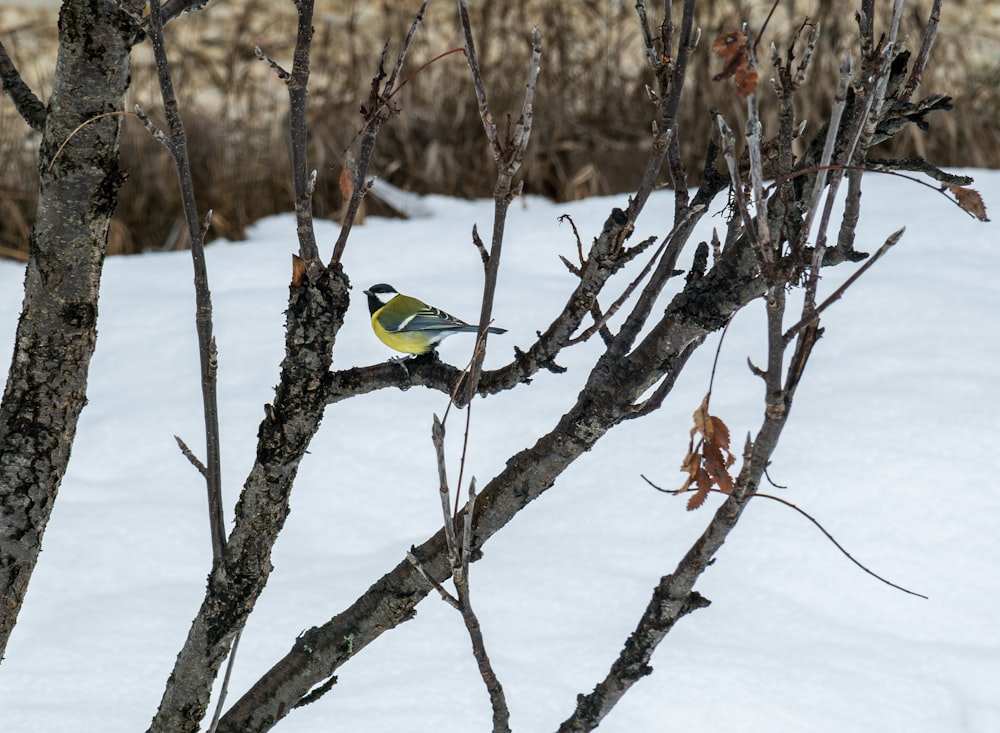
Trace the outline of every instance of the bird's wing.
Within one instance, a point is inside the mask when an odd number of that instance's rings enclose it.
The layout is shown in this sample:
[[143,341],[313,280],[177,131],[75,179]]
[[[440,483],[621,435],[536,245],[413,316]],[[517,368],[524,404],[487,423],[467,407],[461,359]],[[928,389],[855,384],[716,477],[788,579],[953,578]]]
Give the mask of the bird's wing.
[[416,311],[410,316],[399,319],[388,317],[384,314],[380,314],[379,319],[382,325],[387,331],[395,332],[439,330],[454,330],[466,328],[475,328],[441,310],[408,296],[399,295],[393,299],[393,303],[400,298],[405,300],[403,311]]

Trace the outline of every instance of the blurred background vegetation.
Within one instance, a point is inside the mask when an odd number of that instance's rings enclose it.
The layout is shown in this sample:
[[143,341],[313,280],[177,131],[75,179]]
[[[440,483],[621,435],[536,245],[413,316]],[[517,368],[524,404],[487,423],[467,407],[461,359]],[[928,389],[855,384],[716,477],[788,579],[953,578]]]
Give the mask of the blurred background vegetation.
[[[651,83],[632,0],[511,0],[470,3],[495,117],[517,113],[526,78],[531,27],[541,29],[544,51],[532,141],[522,171],[526,192],[561,200],[632,190],[648,153],[653,108],[644,89]],[[214,209],[212,236],[241,239],[247,226],[265,215],[292,210],[287,133],[287,96],[283,85],[254,54],[255,45],[288,68],[295,39],[295,4],[270,0],[212,0],[203,11],[187,14],[167,25],[167,41],[189,141],[200,209]],[[373,169],[381,179],[411,191],[469,197],[490,196],[494,177],[463,55],[454,52],[421,69],[395,97],[400,114],[382,129]],[[320,174],[313,208],[318,216],[336,218],[343,204],[337,183],[345,151],[356,144],[360,124],[359,105],[365,101],[383,44],[389,43],[391,56],[409,27],[416,4],[390,0],[317,0],[310,91],[311,164]],[[955,111],[931,115],[929,132],[910,127],[876,156],[922,155],[939,166],[1000,167],[1000,8],[983,0],[946,0],[938,36],[920,95],[941,92],[954,96]],[[110,255],[186,247],[175,174],[167,154],[132,116],[125,119],[121,157],[128,175],[109,243]],[[722,62],[708,50],[714,37],[747,21],[755,31],[767,15],[771,1],[704,0],[696,13],[703,36],[691,62],[679,125],[693,184],[710,129],[708,110],[717,106],[736,127],[745,111],[727,82],[712,82]],[[828,114],[843,54],[856,43],[855,2],[782,0],[766,31],[762,47],[762,78],[770,77],[769,42],[783,51],[806,17],[822,26],[822,36],[797,108],[809,139]],[[38,136],[22,122],[8,99],[0,101],[0,256],[23,258],[35,209]],[[56,8],[21,7],[0,5],[0,36],[29,86],[46,101],[56,57]],[[462,46],[454,3],[434,0],[411,49],[404,77],[445,51]],[[148,44],[135,49],[131,98],[156,120],[160,101]],[[932,2],[907,2],[903,28],[915,53]],[[774,95],[762,84],[764,120],[773,119]],[[367,201],[367,213],[393,213],[387,202]],[[883,18],[892,3],[877,0]]]

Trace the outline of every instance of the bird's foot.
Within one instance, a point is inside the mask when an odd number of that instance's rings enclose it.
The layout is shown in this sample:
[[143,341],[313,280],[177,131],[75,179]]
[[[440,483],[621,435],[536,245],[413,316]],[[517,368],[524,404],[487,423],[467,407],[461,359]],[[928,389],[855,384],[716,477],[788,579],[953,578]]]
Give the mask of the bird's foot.
[[413,354],[404,356],[393,356],[388,359],[388,362],[398,364],[402,369],[406,378],[409,379],[410,375],[409,370],[406,365],[406,362],[414,358]]

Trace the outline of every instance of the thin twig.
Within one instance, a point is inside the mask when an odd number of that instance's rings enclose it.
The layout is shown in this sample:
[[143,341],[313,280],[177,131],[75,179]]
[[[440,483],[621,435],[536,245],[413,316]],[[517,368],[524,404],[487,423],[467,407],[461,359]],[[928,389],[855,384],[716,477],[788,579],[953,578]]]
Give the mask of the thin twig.
[[450,55],[463,52],[464,48],[456,47],[433,57],[419,66],[407,76],[380,101],[376,109],[377,114],[370,116],[357,131],[345,147],[342,153],[335,159],[339,162],[350,158],[350,168],[354,170],[354,161],[350,151],[354,145],[366,132],[374,120],[385,115],[389,110],[389,102],[409,83],[427,68],[438,61]]
[[428,573],[414,553],[411,546],[411,550],[407,552],[406,558],[422,577],[438,592],[442,599],[457,610],[460,610],[460,605],[458,600],[453,596],[435,579]]
[[940,19],[942,0],[934,0],[922,40],[921,48],[913,62],[910,74],[906,84],[899,97],[898,103],[907,103],[921,82],[923,72],[926,66],[934,41]]
[[459,461],[459,471],[454,506],[454,512],[453,516],[457,518],[458,512],[458,508],[468,452],[469,443],[469,439],[471,431],[471,414],[473,410],[473,404],[471,400],[465,409],[465,425],[463,435],[462,449]]
[[831,163],[840,128],[840,124],[846,103],[847,91],[851,73],[851,57],[848,52],[840,69],[840,76],[825,140],[814,182],[812,191],[804,217],[799,237],[799,246],[804,245],[808,237],[815,214],[819,207],[819,201],[827,180],[828,167]]
[[166,143],[177,170],[184,214],[190,236],[196,300],[196,327],[198,336],[204,421],[206,433],[206,481],[214,567],[221,565],[226,540],[221,481],[221,465],[217,389],[214,365],[215,364],[211,293],[209,287],[201,220],[198,215],[186,137],[175,94],[163,38],[163,27],[158,0],[150,0],[149,36],[154,50],[157,72],[168,130]]
[[[683,5],[680,35],[676,54],[671,64],[664,64],[657,77],[664,100],[661,110],[662,127],[671,135],[665,144],[668,167],[674,188],[675,213],[679,213],[688,206],[689,198],[687,183],[687,173],[680,150],[680,136],[678,132],[678,112],[689,61],[700,40],[701,29],[694,26],[695,0],[685,0]],[[664,55],[669,56],[673,32],[673,25],[670,15],[672,8],[665,6],[661,36]]]
[[840,298],[848,288],[880,259],[893,246],[899,241],[905,231],[905,226],[889,236],[881,247],[868,259],[840,286],[818,306],[807,314],[787,330],[783,336],[785,343],[789,343],[802,329],[817,319],[819,315]]
[[450,491],[448,482],[444,449],[445,426],[435,413],[433,417],[432,430],[432,441],[435,451],[439,482],[439,495],[442,506],[446,540],[449,548],[456,547],[455,527],[451,512]]
[[732,132],[721,115],[716,115],[716,122],[721,138],[722,153],[727,165],[730,175],[733,198],[743,223],[746,234],[755,250],[760,250],[756,229],[753,224],[753,218],[749,211],[744,194],[744,187],[739,175],[739,167],[735,151],[735,140]]
[[383,85],[386,76],[384,65],[389,46],[384,47],[380,57],[378,70],[373,78],[368,104],[362,107],[364,118],[364,125],[351,196],[348,201],[339,235],[334,245],[330,263],[334,265],[341,263],[349,236],[363,200],[371,188],[372,182],[368,180],[368,174],[377,136],[382,124],[390,118],[394,112],[389,102],[394,91],[393,86],[409,49],[417,28],[422,23],[429,0],[424,0],[413,19],[409,31],[399,52],[388,82]]
[[[184,213],[190,238],[196,297],[196,326],[198,337],[206,441],[207,463],[202,473],[206,480],[213,555],[213,569],[221,569],[226,543],[222,489],[221,454],[217,390],[218,355],[212,317],[212,301],[204,250],[204,238],[211,221],[211,210],[203,220],[199,220],[185,132],[178,107],[165,48],[159,0],[150,0],[149,35],[152,43],[168,132],[166,144],[176,166]],[[237,629],[229,646],[227,665],[209,731],[214,733],[220,719],[235,661],[241,630]],[[183,451],[186,446],[178,439]],[[194,457],[188,450],[189,459]]]
[[[532,34],[532,54],[521,112],[508,139],[502,143],[489,105],[474,40],[467,0],[458,0],[459,16],[465,41],[465,51],[479,107],[480,117],[497,169],[497,177],[494,189],[494,207],[493,230],[488,260],[486,261],[483,293],[479,322],[479,339],[485,343],[492,314],[501,258],[506,218],[510,203],[520,189],[513,186],[513,179],[522,163],[531,134],[534,112],[534,96],[541,65],[541,35],[536,27]],[[485,348],[475,353],[467,381],[467,402],[474,395],[478,386],[485,354]]]
[[707,409],[712,393],[719,359],[721,354],[721,349],[730,326],[732,322],[732,315],[726,321],[719,339],[713,360],[710,376],[710,380],[707,392],[705,405]]
[[751,54],[755,54],[756,50],[760,43],[762,37],[775,11],[779,4],[780,0],[774,0],[770,10],[763,23],[750,49]]
[[[839,171],[830,175],[828,171],[822,171],[817,174],[812,195],[802,227],[800,235],[800,244],[804,246],[816,211],[819,204],[819,198],[828,176],[830,176],[829,189],[821,217],[808,280],[805,291],[805,308],[814,307],[826,245],[828,228],[843,172]],[[832,159],[843,113],[846,103],[846,97],[851,71],[851,58],[848,53],[841,67],[839,84],[830,118],[828,131],[820,161],[820,167],[828,166]]]
[[[841,170],[847,172],[872,173],[897,177],[920,185],[931,190],[947,199],[952,204],[962,208],[961,204],[955,199],[948,196],[948,188],[932,185],[919,178],[882,167],[884,165],[889,165],[893,161],[872,161],[868,166],[833,164],[823,167],[816,166],[794,172],[775,180],[769,188],[773,188],[793,179],[823,170]],[[909,161],[904,161],[905,165],[914,166],[906,170],[916,169],[933,176],[930,171],[918,167],[916,163]],[[966,177],[955,177],[964,183],[972,182]],[[962,209],[965,213],[973,218],[978,218],[969,211]],[[941,171],[941,175],[949,175]],[[953,185],[963,185],[957,182]]]
[[179,436],[175,435],[174,437],[182,453],[207,481],[208,475],[208,470],[205,466],[194,454],[187,444]]
[[[444,446],[445,428],[440,419],[434,414],[432,428],[432,442],[434,446],[439,478],[439,495],[441,503],[447,550],[457,597],[452,596],[429,576],[412,551],[406,556],[425,579],[435,587],[445,601],[460,611],[472,644],[474,656],[490,698],[493,711],[494,732],[509,733],[509,711],[502,688],[487,653],[480,623],[472,607],[469,583],[469,569],[472,553],[472,523],[476,497],[474,478],[470,483],[461,538],[456,535],[457,516],[452,514],[449,488],[445,463]],[[463,445],[463,463],[467,446]],[[468,421],[466,431],[466,442],[468,437]]]
[[[928,599],[928,596],[908,589],[890,581],[876,573],[858,560],[844,547],[834,537],[816,518],[792,502],[777,496],[756,491],[751,497],[765,498],[782,504],[794,510],[807,519],[824,534],[829,541],[846,557],[866,573],[874,577],[881,582],[896,589],[921,598]],[[665,489],[656,484],[644,475],[640,474],[641,478],[654,489],[660,492],[677,496],[678,491],[671,489]],[[713,488],[710,492],[726,495],[723,491]],[[770,482],[778,488],[787,488],[778,486]]]
[[242,630],[236,632],[231,645],[226,667],[212,719],[206,733],[216,733],[228,692],[231,677],[235,664],[236,656],[242,633]]
[[[614,316],[657,263],[668,263],[671,272],[682,243],[678,238],[682,232],[688,231],[688,227],[695,218],[704,212],[705,206],[698,204],[686,208],[675,225],[647,261],[640,273],[635,277],[600,318],[596,318],[594,323],[577,336],[569,339],[566,345],[573,345],[587,340],[597,331],[605,326],[610,318]],[[631,248],[629,252],[641,252],[652,240],[646,240],[635,247]]]
[[[765,196],[762,150],[762,125],[760,120],[757,87],[756,85],[747,100],[746,138],[750,177],[757,224],[757,241],[759,245],[759,253],[762,257],[762,263],[774,263],[780,254],[780,242],[772,240],[768,212],[768,200]],[[747,48],[747,68],[754,68],[758,65],[755,44]],[[744,23],[744,37],[749,38],[749,27]],[[776,0],[772,13],[777,4]]]
[[469,13],[467,0],[458,0],[458,6],[459,18],[463,33],[465,55],[472,74],[473,87],[479,107],[480,117],[494,161],[499,164],[504,156],[503,146],[499,139],[493,115],[490,108],[483,81]]

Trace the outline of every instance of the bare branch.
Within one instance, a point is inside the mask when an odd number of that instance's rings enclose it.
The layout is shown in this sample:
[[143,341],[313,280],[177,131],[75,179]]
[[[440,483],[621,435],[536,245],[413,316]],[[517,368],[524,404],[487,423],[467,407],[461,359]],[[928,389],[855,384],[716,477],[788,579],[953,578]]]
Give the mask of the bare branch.
[[362,202],[371,187],[368,174],[377,136],[382,124],[398,111],[392,105],[391,99],[395,91],[395,84],[416,31],[423,19],[429,0],[423,0],[398,55],[393,70],[385,84],[386,74],[384,66],[389,46],[384,46],[379,62],[378,70],[372,80],[369,102],[361,108],[364,124],[351,195],[348,201],[339,236],[334,246],[330,264],[339,265],[346,249],[347,241]]
[[307,113],[307,90],[310,73],[310,58],[313,33],[313,0],[295,3],[297,11],[297,33],[290,78],[286,82],[289,98],[289,119],[292,159],[292,178],[295,196],[296,230],[299,242],[299,255],[306,263],[307,268],[318,267],[320,257],[314,229],[312,209],[312,195],[315,182],[310,180],[307,149],[308,128]]
[[[862,570],[886,585],[904,592],[925,599],[929,599],[926,595],[913,591],[894,583],[879,575],[858,560],[842,545],[833,536],[817,519],[794,503],[780,497],[758,491],[751,496],[752,499],[762,498],[774,501],[789,507],[811,522],[841,553]],[[674,495],[680,494],[677,490],[663,488],[644,475],[639,475],[647,484],[659,492]],[[772,481],[765,470],[764,476],[773,487],[786,490],[788,486],[779,486]],[[724,491],[714,488],[710,492],[726,495]]]
[[753,245],[755,251],[759,250],[760,244],[756,234],[756,228],[753,223],[753,218],[749,211],[744,193],[744,185],[741,181],[738,162],[735,151],[735,139],[732,132],[721,115],[716,115],[716,123],[720,132],[723,155],[730,173],[733,198],[742,220],[744,229]]
[[174,437],[182,453],[206,480],[208,479],[208,470],[205,466],[194,454],[186,443],[179,436],[175,435]]
[[520,189],[513,188],[513,177],[520,168],[530,137],[532,127],[534,95],[541,63],[541,37],[537,27],[532,34],[532,55],[521,113],[508,140],[501,142],[489,105],[476,51],[468,10],[467,0],[458,0],[459,15],[465,40],[466,55],[479,105],[480,116],[497,168],[497,179],[494,188],[494,210],[492,239],[485,267],[485,278],[479,322],[479,341],[485,346],[475,354],[468,374],[466,402],[476,393],[481,374],[489,325],[493,319],[492,312],[500,264],[506,218],[510,203]]
[[460,610],[472,644],[474,657],[489,695],[493,712],[493,733],[510,733],[510,715],[504,692],[487,653],[480,622],[472,607],[469,584],[469,565],[472,554],[472,521],[477,496],[474,478],[470,483],[468,501],[465,510],[465,518],[463,527],[462,546],[458,550],[461,564],[453,570],[453,578],[460,603]]
[[786,343],[796,336],[800,330],[813,321],[832,304],[841,298],[849,287],[869,269],[900,240],[905,230],[905,226],[889,236],[881,247],[854,273],[840,286],[818,306],[786,331],[783,337]]
[[211,0],[167,0],[162,4],[161,14],[164,24],[184,13],[202,10]]
[[558,727],[558,733],[583,733],[594,730],[628,691],[635,682],[654,671],[649,664],[653,652],[659,643],[680,619],[692,612],[710,605],[711,601],[694,591],[683,595],[676,587],[680,585],[671,574],[663,577],[654,590],[651,600],[621,652],[604,679],[587,695],[578,695],[576,711]]
[[[813,253],[812,263],[805,293],[806,308],[814,307],[817,290],[826,247],[828,227],[839,186],[843,176],[843,170],[834,171],[831,176],[829,171],[824,170],[816,176],[812,193],[799,237],[801,246],[805,245],[815,213],[819,206],[819,199],[829,174],[830,176],[829,189],[819,226],[819,230]],[[851,57],[847,54],[840,70],[840,79],[831,114],[827,136],[820,161],[821,169],[829,165],[833,155],[844,109],[846,105],[846,95],[851,72]]]
[[863,571],[886,585],[906,593],[927,600],[928,596],[908,589],[893,582],[879,575],[858,560],[834,538],[832,534],[827,530],[810,514],[793,503],[780,497],[769,494],[757,493],[754,498],[765,498],[782,504],[794,510],[804,517],[820,530],[824,535],[842,554]]
[[45,106],[25,83],[11,60],[3,43],[0,40],[0,88],[9,95],[18,112],[29,126],[37,132],[43,132],[47,112]]
[[950,185],[968,186],[974,181],[973,177],[948,172],[941,169],[921,157],[912,157],[899,159],[883,159],[869,158],[865,166],[870,170],[888,172],[904,170],[923,173],[934,180]]
[[472,76],[473,87],[479,107],[479,113],[494,161],[499,165],[503,159],[505,151],[499,138],[493,115],[490,108],[481,71],[470,19],[467,0],[458,0],[458,8],[460,23],[463,31],[465,53]]
[[801,85],[804,81],[806,73],[820,35],[821,27],[819,23],[815,23],[814,25],[796,73],[795,80],[796,86]]
[[[510,715],[503,690],[490,661],[480,623],[472,607],[469,580],[469,569],[472,553],[472,520],[476,503],[475,480],[470,481],[469,496],[464,512],[465,516],[460,543],[456,533],[456,520],[451,511],[450,491],[447,479],[444,450],[445,425],[434,415],[432,429],[432,438],[438,467],[439,489],[447,551],[457,595],[457,599],[451,596],[423,567],[412,550],[407,554],[407,558],[417,569],[439,592],[444,600],[460,611],[469,636],[480,673],[489,695],[493,711],[493,730],[497,733],[510,733],[509,720]],[[465,451],[467,446],[463,446],[463,464]]]
[[[445,534],[449,550],[454,551],[457,545],[454,522],[451,512],[451,504],[449,496],[450,489],[447,479],[446,464],[444,450],[444,440],[445,430],[444,425],[435,413],[433,417],[432,432],[432,440],[435,450],[438,471],[439,485],[439,493],[443,510]],[[458,559],[457,553],[452,556],[453,563]]]
[[254,52],[257,58],[267,64],[275,74],[279,80],[288,85],[295,83],[292,75],[266,54],[259,46],[254,46]]
[[238,632],[234,637],[233,640],[215,707],[212,719],[206,733],[215,733],[217,729],[228,694],[229,686],[234,665],[242,632]]
[[[663,127],[674,132],[668,144],[667,157],[668,165],[674,187],[675,203],[675,212],[679,212],[688,205],[687,174],[681,156],[678,126],[678,111],[688,63],[700,39],[700,29],[694,30],[694,18],[695,0],[684,0],[680,35],[676,56],[672,63],[664,67],[662,77],[657,76],[663,90],[669,90],[662,111]],[[664,26],[661,35],[664,47],[663,53],[669,57],[673,26],[669,16],[669,8],[665,8]]]
[[[747,99],[748,116],[746,127],[746,134],[751,184],[755,209],[758,213],[756,237],[763,263],[773,263],[780,254],[780,242],[772,240],[767,213],[767,200],[764,195],[764,177],[761,148],[762,142],[762,130],[760,120],[756,88]],[[757,64],[752,49],[749,53],[750,64]]]
[[437,591],[443,600],[457,610],[460,610],[460,602],[444,588],[439,581],[426,571],[421,563],[413,553],[413,548],[407,552],[406,558],[423,578]]
[[913,62],[909,77],[904,88],[899,96],[899,103],[907,103],[921,82],[923,73],[930,55],[940,18],[942,4],[942,0],[934,0],[922,40],[921,48]]
[[165,142],[176,166],[185,218],[190,236],[196,299],[196,324],[199,348],[204,419],[206,434],[206,480],[214,566],[221,565],[226,539],[221,484],[221,461],[216,373],[214,366],[216,360],[212,318],[212,302],[204,251],[204,244],[202,224],[198,214],[185,132],[179,112],[163,40],[163,24],[158,0],[151,0],[149,34],[154,50],[157,72],[168,130]]

